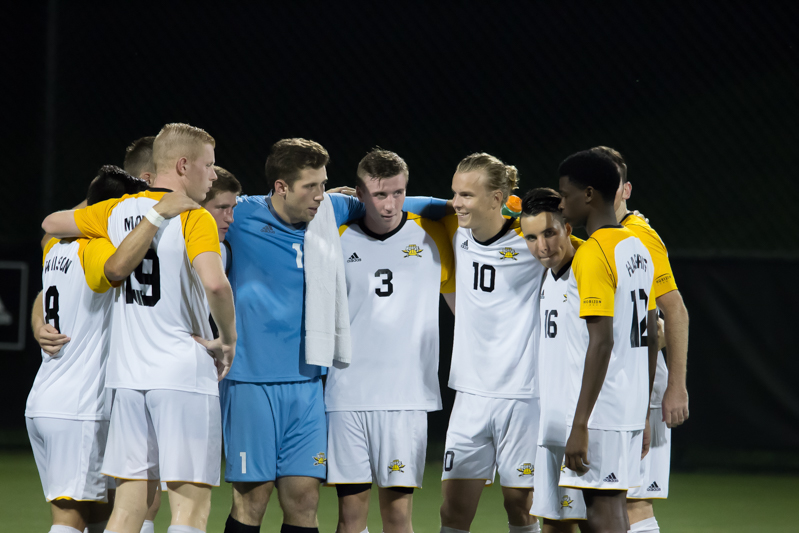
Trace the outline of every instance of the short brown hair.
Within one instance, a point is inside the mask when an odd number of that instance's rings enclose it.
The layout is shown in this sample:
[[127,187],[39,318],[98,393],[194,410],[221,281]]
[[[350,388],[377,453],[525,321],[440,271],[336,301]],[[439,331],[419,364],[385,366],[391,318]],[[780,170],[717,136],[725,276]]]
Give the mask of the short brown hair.
[[156,137],[153,144],[153,160],[157,171],[160,165],[169,164],[181,157],[187,157],[187,159],[192,160],[199,156],[203,145],[208,144],[215,147],[215,139],[203,129],[182,123],[172,123],[164,126]]
[[409,171],[407,163],[397,154],[379,147],[375,147],[364,156],[360,162],[357,169],[357,174],[356,185],[365,185],[365,180],[367,176],[371,179],[375,179],[379,180],[393,177],[402,174],[408,177]]
[[612,148],[604,146],[596,146],[598,147],[591,148],[590,151],[603,154],[610,158],[616,164],[619,169],[619,172],[621,176],[622,183],[627,183],[627,165],[621,153]]
[[326,149],[314,141],[300,138],[278,140],[271,148],[265,164],[265,173],[269,190],[273,190],[276,180],[284,180],[290,190],[299,177],[299,172],[305,168],[319,169],[327,165],[329,161],[329,155]]
[[153,159],[153,144],[156,136],[146,136],[136,140],[127,147],[123,165],[126,172],[131,175],[138,178],[145,172],[155,173],[155,165]]
[[507,165],[496,157],[486,153],[475,153],[468,156],[461,161],[457,168],[457,173],[463,173],[475,171],[484,171],[488,179],[486,186],[489,191],[494,190],[500,190],[503,195],[503,201],[507,201],[512,191],[518,188],[518,172],[516,167],[512,165]]
[[232,173],[219,166],[214,165],[214,170],[217,176],[217,180],[214,181],[204,200],[201,205],[205,205],[209,202],[214,199],[217,194],[227,192],[232,192],[238,195],[242,192],[242,187],[240,183]]

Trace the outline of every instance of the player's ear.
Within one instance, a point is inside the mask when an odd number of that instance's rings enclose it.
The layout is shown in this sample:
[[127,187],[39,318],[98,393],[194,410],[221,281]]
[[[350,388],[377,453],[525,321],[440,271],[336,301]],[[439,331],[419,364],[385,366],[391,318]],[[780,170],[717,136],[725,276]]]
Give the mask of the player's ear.
[[356,198],[362,202],[364,202],[365,193],[362,188],[360,184],[357,184],[355,188],[356,194]]
[[274,184],[274,190],[275,194],[284,196],[288,191],[288,187],[286,182],[281,179],[277,179]]
[[180,157],[176,162],[175,168],[179,176],[180,175],[184,175],[187,173],[188,163],[188,159],[185,157]]
[[583,191],[585,204],[589,204],[592,201],[596,193],[595,189],[591,186],[587,186],[585,190]]
[[622,199],[626,201],[627,200],[631,197],[632,187],[632,183],[630,182],[626,182],[623,187]]
[[567,237],[572,235],[573,228],[572,227],[569,223],[565,222],[564,225]]

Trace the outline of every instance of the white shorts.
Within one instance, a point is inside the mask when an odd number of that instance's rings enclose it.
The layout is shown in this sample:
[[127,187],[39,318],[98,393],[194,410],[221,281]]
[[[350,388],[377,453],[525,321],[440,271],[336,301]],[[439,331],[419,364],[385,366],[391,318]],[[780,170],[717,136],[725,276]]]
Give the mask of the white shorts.
[[530,514],[553,520],[586,520],[586,508],[581,490],[559,486],[561,472],[565,469],[563,462],[565,447],[555,446],[538,446],[535,463],[534,489],[533,502]]
[[671,430],[662,419],[662,409],[650,408],[650,423],[652,430],[652,445],[648,453],[641,462],[641,471],[642,482],[640,486],[628,491],[627,499],[664,499],[668,498],[671,448]]
[[[616,490],[628,490],[641,484],[640,466],[643,437],[643,430],[629,431],[621,431],[589,429],[589,438],[587,459],[590,464],[589,469],[586,473],[581,475],[567,468],[561,473],[559,486],[581,489]],[[571,431],[571,427],[567,428],[567,436]]]
[[106,477],[101,472],[109,425],[108,421],[90,421],[38,417],[26,418],[26,424],[35,460],[40,476],[46,500],[69,499],[79,501],[90,501],[107,502],[109,488],[115,488],[113,481]]
[[145,390],[117,389],[112,409],[108,441],[102,472],[109,476],[125,479],[187,482],[218,486],[220,482],[221,448],[221,420],[219,397],[204,394],[171,390]]
[[532,488],[540,412],[538,399],[509,399],[484,397],[458,391],[456,397],[447,432],[442,480],[455,479],[486,479],[488,484],[492,483],[498,470],[502,487]]
[[409,411],[333,411],[328,413],[328,438],[327,483],[332,485],[339,484],[358,484],[376,482],[379,487],[405,487],[422,488],[427,440],[427,411]]

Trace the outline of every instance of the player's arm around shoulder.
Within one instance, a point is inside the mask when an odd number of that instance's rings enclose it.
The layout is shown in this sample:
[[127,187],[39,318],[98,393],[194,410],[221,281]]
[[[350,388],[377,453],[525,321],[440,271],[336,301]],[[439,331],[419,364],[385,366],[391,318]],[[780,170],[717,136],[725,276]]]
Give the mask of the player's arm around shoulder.
[[223,379],[230,370],[234,356],[237,337],[233,296],[231,287],[223,268],[222,263],[216,223],[210,213],[204,209],[196,209],[182,214],[187,254],[204,287],[212,317],[217,325],[220,335],[218,339],[208,340],[195,337],[196,341],[206,347],[215,362],[219,380]]
[[40,291],[34,302],[31,317],[31,325],[34,337],[37,342],[45,353],[51,357],[56,357],[62,346],[71,340],[67,335],[62,334],[52,325],[44,321],[43,302],[43,291]]

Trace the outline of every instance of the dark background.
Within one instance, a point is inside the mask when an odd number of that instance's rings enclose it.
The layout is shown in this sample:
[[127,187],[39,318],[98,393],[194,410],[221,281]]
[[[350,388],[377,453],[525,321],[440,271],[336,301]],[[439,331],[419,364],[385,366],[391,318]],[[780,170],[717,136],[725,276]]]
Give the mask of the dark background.
[[[520,168],[521,192],[536,186],[556,186],[558,163],[572,152],[603,143],[625,154],[634,188],[630,206],[644,211],[669,248],[676,277],[692,317],[689,362],[690,421],[674,433],[674,464],[679,468],[769,466],[798,468],[799,462],[783,452],[799,449],[799,394],[793,380],[799,369],[789,337],[798,300],[799,238],[792,230],[799,151],[798,2],[482,2],[374,3],[68,2],[52,0],[16,5],[5,17],[2,139],[4,208],[0,223],[0,260],[24,261],[31,267],[29,299],[40,289],[40,223],[46,213],[76,205],[101,164],[121,164],[125,146],[138,137],[156,134],[166,122],[185,122],[204,128],[217,139],[216,162],[236,174],[248,194],[264,193],[263,166],[269,146],[281,138],[299,136],[314,139],[330,150],[330,185],[352,184],[358,160],[375,144],[402,154],[411,168],[410,194],[450,197],[449,183],[458,160],[473,151],[487,151]],[[23,427],[24,401],[40,360],[30,334],[24,351],[2,351],[7,380],[0,399],[7,408],[0,416],[0,428],[8,436]],[[14,313],[19,300],[18,277],[0,269],[0,297]],[[452,397],[447,389],[445,412],[431,418],[431,449],[442,439]],[[441,377],[447,383],[452,332],[443,328]],[[26,438],[0,437],[0,443],[26,442]],[[0,325],[0,337],[17,330]],[[441,320],[452,325],[447,310]]]

